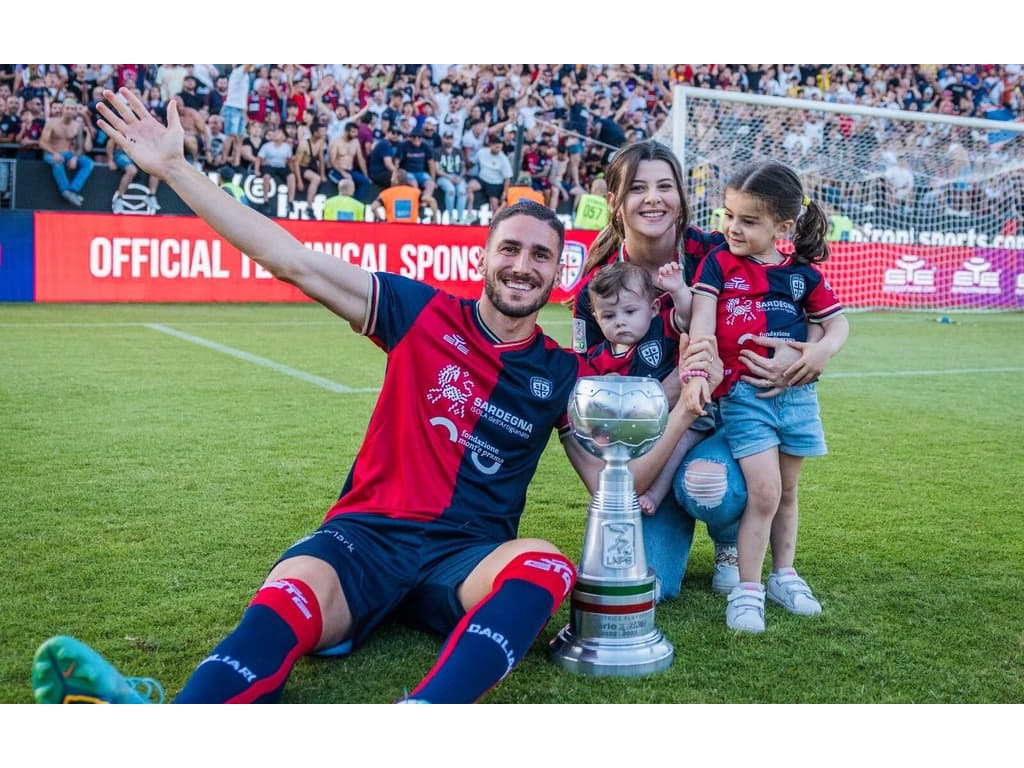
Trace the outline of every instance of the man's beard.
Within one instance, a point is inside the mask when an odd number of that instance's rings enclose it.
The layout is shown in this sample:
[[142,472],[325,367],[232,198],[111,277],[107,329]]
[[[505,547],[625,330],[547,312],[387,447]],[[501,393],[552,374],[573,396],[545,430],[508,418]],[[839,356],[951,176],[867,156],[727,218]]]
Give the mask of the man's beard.
[[526,317],[538,311],[546,304],[554,286],[554,281],[533,304],[510,304],[501,298],[498,276],[488,273],[485,278],[485,294],[493,305],[502,313],[513,318],[519,318]]

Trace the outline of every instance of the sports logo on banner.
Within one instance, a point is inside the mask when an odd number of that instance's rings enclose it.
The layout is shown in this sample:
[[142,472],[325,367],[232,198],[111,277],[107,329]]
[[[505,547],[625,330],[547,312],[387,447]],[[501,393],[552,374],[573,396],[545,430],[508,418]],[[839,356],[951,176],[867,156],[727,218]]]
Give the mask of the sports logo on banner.
[[580,280],[587,253],[587,247],[580,242],[567,240],[564,245],[561,262],[562,269],[561,273],[560,286],[563,290],[570,291],[577,285]]

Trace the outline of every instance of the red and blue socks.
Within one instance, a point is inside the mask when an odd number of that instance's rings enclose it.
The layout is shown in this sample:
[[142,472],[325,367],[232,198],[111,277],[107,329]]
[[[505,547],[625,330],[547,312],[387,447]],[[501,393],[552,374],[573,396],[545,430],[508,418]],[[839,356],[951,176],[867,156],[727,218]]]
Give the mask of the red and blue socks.
[[262,586],[246,609],[239,625],[199,664],[173,703],[272,703],[279,700],[283,687],[296,661],[316,647],[322,631],[322,619],[319,604],[311,588],[298,579],[281,579]]
[[409,694],[409,698],[434,703],[471,703],[476,701],[508,674],[521,659],[572,588],[576,573],[574,565],[559,553],[528,552],[516,557],[496,576],[492,592],[465,615],[449,636],[434,667],[417,687]]

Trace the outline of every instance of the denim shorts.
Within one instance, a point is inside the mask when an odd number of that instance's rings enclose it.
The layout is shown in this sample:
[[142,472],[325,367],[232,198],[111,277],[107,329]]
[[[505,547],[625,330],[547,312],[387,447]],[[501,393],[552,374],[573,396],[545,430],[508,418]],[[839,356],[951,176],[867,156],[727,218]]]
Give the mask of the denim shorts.
[[220,113],[224,120],[224,133],[230,136],[243,136],[245,132],[245,114],[243,110],[235,107],[223,106]]
[[828,453],[821,421],[815,383],[790,388],[771,398],[757,398],[756,394],[763,390],[739,380],[718,403],[725,433],[732,455],[737,460],[763,452],[777,446],[780,452],[797,457],[821,456]]

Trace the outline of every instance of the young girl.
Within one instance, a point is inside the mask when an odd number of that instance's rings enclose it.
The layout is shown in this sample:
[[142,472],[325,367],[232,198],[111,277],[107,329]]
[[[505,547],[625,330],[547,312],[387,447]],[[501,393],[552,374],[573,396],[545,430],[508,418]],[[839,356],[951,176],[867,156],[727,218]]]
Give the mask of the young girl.
[[[820,613],[822,607],[793,567],[798,523],[797,487],[803,458],[827,453],[814,383],[830,358],[841,348],[848,335],[848,324],[835,293],[814,265],[830,255],[826,240],[830,222],[824,212],[804,195],[799,177],[784,164],[769,162],[747,166],[726,183],[724,225],[726,245],[710,253],[701,264],[693,290],[691,335],[716,334],[726,377],[712,394],[700,372],[682,372],[686,405],[697,410],[712,399],[718,401],[730,450],[741,466],[749,496],[739,527],[738,552],[740,583],[729,593],[725,621],[731,629],[763,633],[765,592],[760,579],[769,542],[772,550],[772,570],[768,579],[767,598],[800,616]],[[740,353],[758,335],[785,338],[803,354],[785,373],[792,376],[790,389],[769,398],[758,398],[756,389],[739,378],[747,371]],[[809,323],[821,324],[825,334],[818,344],[807,345]],[[775,244],[794,230],[792,255],[781,254]]]

